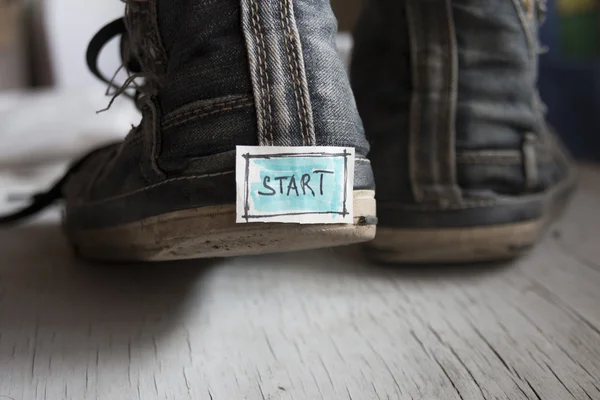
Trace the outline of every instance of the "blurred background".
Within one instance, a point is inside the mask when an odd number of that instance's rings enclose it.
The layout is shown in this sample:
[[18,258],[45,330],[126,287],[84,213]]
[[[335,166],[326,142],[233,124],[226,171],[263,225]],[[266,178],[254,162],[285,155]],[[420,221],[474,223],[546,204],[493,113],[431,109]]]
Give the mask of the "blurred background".
[[[139,117],[133,105],[125,98],[118,99],[110,113],[96,115],[95,111],[107,106],[106,86],[98,81],[89,73],[85,63],[85,53],[89,40],[104,25],[122,15],[123,3],[117,0],[0,0],[0,137],[4,143],[0,148],[0,164],[14,164],[25,157],[44,160],[68,156],[113,137],[122,137]],[[546,21],[541,30],[541,48],[549,50],[540,59],[540,89],[542,97],[549,109],[549,119],[575,155],[582,160],[600,160],[600,120],[595,116],[600,109],[600,15],[596,0],[549,0]],[[347,59],[351,50],[351,37],[349,33],[359,12],[361,0],[331,0],[340,23],[339,49]],[[106,47],[100,57],[100,70],[110,77],[120,65],[117,39]]]
[[[598,168],[582,168],[582,185],[569,214],[533,254],[514,264],[377,268],[366,263],[359,250],[325,251],[152,266],[144,265],[92,266],[74,258],[60,234],[56,213],[49,213],[38,223],[0,232],[0,399],[26,400],[57,399],[213,399],[227,399],[384,398],[463,399],[501,398],[522,399],[600,399],[600,306],[600,258],[598,235]],[[141,119],[132,101],[121,95],[108,113],[95,114],[107,106],[106,85],[97,81],[87,69],[84,56],[90,39],[101,27],[123,15],[123,4],[118,0],[0,0],[0,214],[12,209],[58,177],[68,161],[103,142],[123,137]],[[540,88],[551,122],[579,160],[600,160],[600,44],[598,0],[549,0],[546,21],[541,30],[541,47],[550,49],[540,59]],[[339,50],[347,61],[352,47],[350,32],[363,0],[331,0],[340,22]],[[105,76],[112,76],[121,63],[116,39],[101,52],[99,66]]]

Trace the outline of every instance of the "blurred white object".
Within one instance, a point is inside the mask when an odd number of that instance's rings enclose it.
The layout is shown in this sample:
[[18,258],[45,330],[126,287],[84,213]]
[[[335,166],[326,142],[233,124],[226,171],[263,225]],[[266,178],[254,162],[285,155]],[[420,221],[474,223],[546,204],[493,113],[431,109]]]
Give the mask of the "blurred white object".
[[0,139],[3,143],[0,147],[0,169],[9,166],[50,163],[62,160],[68,160],[100,144],[123,138],[131,128],[131,124],[138,124],[140,117],[132,101],[124,97],[118,98],[110,110],[99,114],[95,111],[105,108],[109,100],[102,91],[95,88],[86,89],[24,93],[20,92],[10,92],[0,95]]
[[[34,12],[42,29],[43,39],[47,44],[48,49],[49,69],[52,73],[52,80],[58,88],[73,88],[88,87],[92,85],[99,85],[96,78],[88,71],[85,58],[86,51],[90,40],[103,26],[116,19],[123,16],[124,8],[124,3],[117,0],[34,0]],[[99,59],[99,67],[105,76],[111,77],[121,64],[118,38],[107,44]],[[123,82],[122,78],[116,82]]]
[[12,197],[27,199],[32,194],[46,189],[60,177],[68,164],[97,146],[122,139],[129,131],[132,124],[137,124],[141,118],[132,101],[123,97],[116,100],[112,108],[104,113],[96,114],[96,110],[105,108],[109,100],[98,88],[24,93],[25,92],[9,92],[0,94],[0,165],[0,214],[22,207],[21,201],[8,201]]

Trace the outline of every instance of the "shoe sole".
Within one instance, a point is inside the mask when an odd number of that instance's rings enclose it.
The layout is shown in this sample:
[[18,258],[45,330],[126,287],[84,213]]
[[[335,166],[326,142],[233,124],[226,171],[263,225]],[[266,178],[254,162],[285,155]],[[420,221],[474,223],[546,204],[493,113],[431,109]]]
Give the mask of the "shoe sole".
[[93,230],[79,231],[68,233],[77,252],[85,258],[107,261],[164,261],[203,258],[225,257],[296,251],[352,244],[372,240],[375,236],[376,228],[374,224],[366,225],[366,218],[376,216],[376,205],[373,190],[356,190],[354,194],[354,224],[318,224],[312,225],[264,223],[236,224],[236,208],[235,204],[188,209],[169,213],[114,227]]
[[544,194],[543,211],[541,218],[522,222],[490,226],[482,226],[462,228],[436,228],[420,229],[416,228],[404,229],[378,227],[376,239],[367,245],[367,253],[374,261],[392,264],[422,264],[491,262],[509,260],[519,256],[534,246],[543,235],[551,223],[562,214],[575,187],[576,178],[574,171],[569,178]]

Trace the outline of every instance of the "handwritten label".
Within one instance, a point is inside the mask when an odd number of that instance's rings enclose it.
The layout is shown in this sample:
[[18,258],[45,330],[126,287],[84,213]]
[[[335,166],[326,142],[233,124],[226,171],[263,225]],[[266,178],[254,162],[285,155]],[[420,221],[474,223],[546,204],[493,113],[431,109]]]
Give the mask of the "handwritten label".
[[237,210],[237,223],[271,222],[309,224],[330,224],[353,223],[353,188],[355,152],[354,148],[334,147],[279,147],[257,146],[238,146],[236,158]]

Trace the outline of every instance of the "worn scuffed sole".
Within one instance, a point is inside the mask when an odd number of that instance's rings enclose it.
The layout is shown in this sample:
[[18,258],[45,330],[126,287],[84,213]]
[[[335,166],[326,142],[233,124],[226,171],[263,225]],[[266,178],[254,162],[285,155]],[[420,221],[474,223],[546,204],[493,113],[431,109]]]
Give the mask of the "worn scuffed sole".
[[501,261],[512,259],[521,255],[535,245],[543,235],[550,224],[562,214],[576,186],[576,174],[574,169],[569,177],[548,192],[543,194],[543,213],[539,219],[499,225],[452,228],[378,228],[376,239],[368,244],[367,251],[368,256],[378,262],[394,264],[412,264],[467,263]]
[[377,261],[385,263],[405,264],[416,263],[466,263],[504,260],[514,258],[535,244],[542,231],[543,222],[536,220],[523,223],[509,224],[500,226],[486,227],[443,229],[399,229],[379,228],[375,241],[369,244],[368,254]]
[[68,234],[77,252],[85,258],[109,261],[161,261],[202,258],[225,257],[304,250],[344,245],[368,241],[375,237],[376,229],[375,223],[376,208],[373,190],[356,190],[354,194],[354,224],[312,225],[264,223],[236,224],[236,209],[235,204],[197,208],[178,211],[119,226],[94,230],[70,232]]

